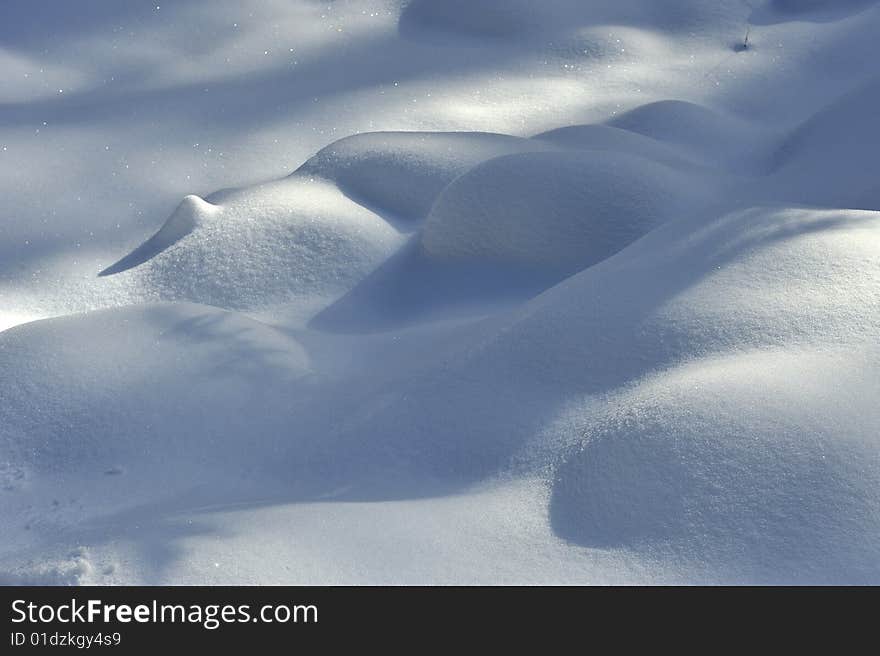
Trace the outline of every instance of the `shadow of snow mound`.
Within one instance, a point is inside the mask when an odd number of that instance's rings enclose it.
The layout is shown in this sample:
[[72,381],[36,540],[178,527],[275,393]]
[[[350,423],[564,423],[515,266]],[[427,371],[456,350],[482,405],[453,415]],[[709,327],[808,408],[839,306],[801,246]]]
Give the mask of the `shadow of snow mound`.
[[560,273],[556,267],[543,270],[510,263],[461,259],[454,261],[426,256],[417,234],[408,244],[345,294],[315,315],[308,326],[322,331],[353,334],[379,332],[423,322],[472,318],[508,308],[511,303],[521,302],[558,282]]
[[877,0],[771,0],[770,6],[779,11],[794,13],[798,13],[812,11],[819,9],[842,8],[849,9],[862,7],[869,4],[873,4]]
[[852,205],[854,208],[867,210],[880,211],[880,184],[879,184],[869,189],[860,195]]
[[668,555],[688,570],[713,572],[717,580],[733,582],[850,582],[880,580],[880,449],[875,436],[880,414],[873,400],[880,392],[880,381],[875,374],[880,358],[875,346],[847,350],[757,351],[694,363],[648,379],[610,400],[605,413],[588,427],[582,450],[569,457],[557,472],[551,504],[551,521],[557,534],[576,543],[595,548],[624,548]]
[[495,0],[413,0],[405,6],[400,19],[400,32],[407,36],[417,36],[421,32],[430,31],[448,32],[465,36],[483,38],[497,38],[517,36],[542,27],[545,12],[534,6],[520,0],[509,2],[499,2]]
[[399,32],[406,37],[423,39],[427,36],[443,34],[478,39],[522,39],[550,33],[566,33],[588,26],[608,24],[623,24],[675,31],[692,27],[714,14],[712,8],[697,0],[674,0],[657,7],[634,0],[602,0],[586,3],[579,0],[550,0],[540,3],[523,0],[411,0],[404,8],[399,21]]
[[862,11],[875,4],[878,0],[771,0],[766,5],[756,8],[750,17],[749,21],[756,25],[772,24],[792,20],[823,22],[829,22],[838,20]]

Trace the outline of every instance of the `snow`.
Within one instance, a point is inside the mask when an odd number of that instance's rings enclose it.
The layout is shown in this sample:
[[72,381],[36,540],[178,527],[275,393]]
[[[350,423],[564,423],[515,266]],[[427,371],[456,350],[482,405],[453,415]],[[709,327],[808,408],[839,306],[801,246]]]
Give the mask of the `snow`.
[[0,30],[0,62],[9,77],[0,98],[0,583],[68,584],[257,583],[880,583],[880,182],[875,175],[880,87],[872,62],[880,2],[553,0],[373,0],[120,4],[8,0]]
[[[471,169],[446,187],[436,200],[422,231],[421,245],[428,257],[440,259],[464,259],[554,270],[563,278],[601,261],[674,216],[695,210],[706,202],[700,189],[689,189],[688,177],[662,165],[627,155],[606,151],[581,153],[532,153],[494,158]],[[698,177],[691,172],[691,181]]]

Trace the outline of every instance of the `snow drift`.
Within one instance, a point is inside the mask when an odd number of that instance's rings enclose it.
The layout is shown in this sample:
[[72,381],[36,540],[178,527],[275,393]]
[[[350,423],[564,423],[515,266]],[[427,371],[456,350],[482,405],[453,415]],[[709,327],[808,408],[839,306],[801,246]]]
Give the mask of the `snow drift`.
[[47,3],[10,2],[1,55],[15,77],[0,108],[0,406],[0,583],[875,583],[880,581],[880,351],[880,183],[875,176],[877,77],[869,67],[880,17],[877,2],[523,1],[348,0],[336,3],[184,3],[147,9],[93,2],[86,12],[39,12]]

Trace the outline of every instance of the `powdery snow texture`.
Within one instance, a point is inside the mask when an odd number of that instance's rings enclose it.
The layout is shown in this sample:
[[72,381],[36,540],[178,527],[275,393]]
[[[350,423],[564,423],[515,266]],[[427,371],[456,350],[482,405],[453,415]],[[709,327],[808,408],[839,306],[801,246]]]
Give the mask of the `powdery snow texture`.
[[[880,183],[876,176],[878,81],[870,66],[880,7],[868,0],[735,2],[420,0],[398,3],[351,0],[318,12],[308,3],[254,7],[273,32],[240,18],[241,2],[171,10],[180,25],[198,19],[212,35],[226,19],[242,30],[211,43],[193,43],[174,71],[141,80],[138,66],[163,58],[135,38],[119,61],[44,61],[43,30],[68,31],[63,45],[107,53],[93,26],[128,20],[176,44],[181,36],[158,17],[103,4],[83,19],[42,26],[23,2],[11,8],[20,28],[0,55],[17,73],[0,106],[0,142],[32,154],[21,130],[70,148],[118,129],[119,114],[153,99],[163,125],[188,148],[253,153],[240,161],[223,155],[233,186],[212,193],[209,173],[195,187],[165,186],[166,221],[154,214],[110,237],[111,216],[68,202],[69,221],[33,210],[52,176],[65,199],[84,196],[51,167],[11,192],[0,269],[0,583],[880,583]],[[63,252],[53,245],[76,226],[96,234],[94,245]],[[106,180],[107,211],[125,207],[124,191],[149,196],[127,177],[120,188]],[[88,92],[62,93],[64,81],[94,88],[101,109],[86,120],[79,112]],[[22,80],[38,64],[56,95]],[[144,143],[128,142],[132,160],[159,156]],[[124,80],[110,91],[95,84],[111,71]],[[4,159],[0,165],[12,182],[25,175]],[[49,118],[35,134],[25,119],[38,114]],[[193,162],[182,148],[164,162]]]

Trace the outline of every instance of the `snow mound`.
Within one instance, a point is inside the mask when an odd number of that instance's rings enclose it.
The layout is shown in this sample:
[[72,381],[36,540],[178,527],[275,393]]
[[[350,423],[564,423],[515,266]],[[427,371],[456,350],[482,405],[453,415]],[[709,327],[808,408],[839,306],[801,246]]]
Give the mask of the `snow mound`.
[[647,136],[660,141],[675,145],[691,155],[705,161],[718,161],[732,163],[744,160],[750,162],[761,153],[761,145],[767,134],[749,123],[738,118],[726,115],[695,103],[676,100],[663,100],[642,105],[609,121],[609,125]]
[[[505,328],[481,347],[479,361],[518,363],[500,373],[496,363],[491,366],[502,379],[526,377],[557,386],[603,392],[688,359],[736,351],[800,344],[816,346],[865,341],[880,333],[880,212],[781,208],[753,208],[708,221],[700,216],[665,224],[607,260],[568,279],[522,306]],[[539,358],[527,357],[529,344],[547,344]]]
[[296,297],[331,298],[346,291],[395,252],[428,212],[438,195],[450,182],[481,161],[510,153],[559,150],[553,143],[498,134],[466,133],[391,132],[362,134],[344,138],[322,149],[287,178],[256,186],[215,192],[204,199],[188,195],[159,231],[131,253],[100,273],[104,276],[123,273],[129,277],[126,283],[149,297],[204,303],[232,309],[263,309]]
[[424,218],[438,195],[448,183],[478,163],[493,157],[520,152],[553,149],[551,145],[537,141],[505,135],[473,132],[443,133],[419,132],[380,132],[355,135],[334,142],[309,159],[294,175],[316,175],[334,182],[347,196],[387,217],[412,221]]
[[[754,208],[708,221],[701,216],[669,222],[602,262],[567,279],[510,312],[498,314],[456,336],[456,346],[441,354],[442,363],[408,380],[405,393],[391,389],[377,392],[383,403],[364,403],[371,410],[353,430],[340,432],[338,452],[355,459],[370,460],[378,440],[413,467],[467,479],[489,475],[515,460],[529,462],[555,459],[574,431],[590,423],[597,404],[601,410],[604,398],[637,381],[691,361],[752,351],[784,348],[821,350],[868,343],[880,333],[880,213],[859,211]],[[569,403],[581,408],[569,414]]]
[[875,110],[880,103],[880,78],[874,78],[870,82],[843,96],[817,112],[793,131],[776,152],[777,175],[768,183],[776,194],[782,192],[802,202],[844,207],[855,205],[878,185],[875,168],[880,132]]
[[399,247],[404,238],[385,219],[347,198],[331,183],[318,178],[299,176],[222,194],[223,201],[209,212],[199,211],[197,221],[190,220],[195,202],[184,202],[183,218],[179,220],[180,209],[160,232],[105,273],[117,272],[124,265],[133,266],[152,252],[152,257],[136,267],[118,275],[129,276],[130,284],[162,299],[198,302],[228,308],[261,308],[298,296],[331,296],[345,290],[370,271]]
[[[707,207],[719,208],[720,190],[728,183],[713,170],[689,159],[677,147],[617,128],[598,125],[566,128],[534,137],[535,150],[492,158],[473,167],[443,188],[413,241],[312,319],[312,327],[341,332],[374,331],[434,318],[479,314],[530,298],[570,275],[605,259],[667,220],[700,213]],[[561,149],[542,150],[539,145],[558,143]]]
[[[211,504],[229,496],[240,501],[241,490],[286,478],[285,462],[298,439],[290,414],[300,412],[311,371],[309,357],[295,340],[259,322],[214,308],[187,304],[156,304],[126,307],[33,322],[0,333],[0,369],[15,372],[15,383],[0,385],[0,461],[5,462],[12,483],[1,488],[0,522],[4,527],[4,549],[0,559],[0,583],[57,585],[114,582],[116,566],[105,557],[68,557],[67,550],[86,543],[100,550],[108,536],[107,521],[116,526],[119,541],[140,540],[142,566],[147,550],[159,560],[168,552],[168,535],[197,528],[191,525],[176,527],[149,518],[170,503]],[[35,544],[41,544],[38,562],[32,562]]]
[[556,533],[581,545],[599,548],[626,548],[669,559],[678,569],[699,572],[709,580],[742,583],[831,583],[860,582],[880,579],[880,445],[877,436],[880,353],[874,344],[859,348],[797,351],[755,351],[689,364],[643,381],[607,402],[606,409],[584,429],[583,443],[558,470],[550,509]]
[[111,483],[111,479],[147,476],[158,494],[167,484],[191,485],[193,470],[207,466],[242,468],[273,457],[279,430],[272,413],[260,413],[278,402],[309,372],[309,358],[297,342],[270,327],[237,314],[193,304],[153,304],[112,309],[19,325],[0,334],[0,368],[16,372],[16,383],[0,387],[0,450],[3,460],[23,474],[28,495],[38,495],[41,477],[87,475]]
[[495,262],[508,266],[551,271],[563,277],[603,260],[655,227],[686,210],[694,211],[703,198],[687,177],[671,168],[642,158],[606,151],[556,153],[529,153],[496,158],[475,167],[449,185],[436,201],[421,233],[421,246],[427,257],[438,260]]
[[[878,78],[873,66],[880,5],[876,0],[546,0],[446,0],[127,3],[6,0],[0,42],[0,196],[0,430],[0,583],[72,584],[353,583],[880,583],[880,414],[880,189],[876,164]],[[271,182],[231,189],[241,179]]]

